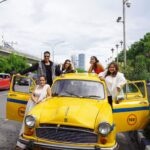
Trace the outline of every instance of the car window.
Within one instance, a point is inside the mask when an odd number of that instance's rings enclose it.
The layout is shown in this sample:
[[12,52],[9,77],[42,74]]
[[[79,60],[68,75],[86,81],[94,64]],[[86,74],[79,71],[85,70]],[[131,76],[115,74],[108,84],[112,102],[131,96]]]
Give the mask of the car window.
[[33,89],[32,87],[33,83],[31,79],[23,77],[15,77],[13,83],[13,91],[25,93],[31,93]]
[[10,77],[10,75],[8,74],[0,74],[0,78],[3,79],[11,78]]
[[67,80],[63,79],[65,80],[57,80],[54,84],[52,88],[52,95],[55,96],[59,96],[76,97],[84,98],[99,99],[104,99],[105,97],[103,84],[102,84],[99,82],[84,80],[73,80],[69,79]]
[[[123,90],[120,90],[122,91],[118,94],[117,98],[119,99],[134,100],[140,99],[144,97],[144,84],[142,85],[140,84],[138,85],[134,83],[128,83],[123,86]],[[143,88],[143,93],[142,91]]]
[[129,84],[125,84],[127,85],[123,87],[124,94],[125,93],[134,93],[138,92],[138,91],[137,87],[133,84],[131,83],[127,83]]
[[5,77],[2,75],[0,75],[0,78],[3,79]]

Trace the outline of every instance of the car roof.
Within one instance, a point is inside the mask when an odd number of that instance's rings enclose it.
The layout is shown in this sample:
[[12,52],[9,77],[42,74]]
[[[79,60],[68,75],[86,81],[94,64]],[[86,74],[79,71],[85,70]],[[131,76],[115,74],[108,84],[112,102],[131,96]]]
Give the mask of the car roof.
[[69,79],[73,79],[84,80],[99,81],[100,81],[100,80],[97,74],[93,73],[67,73],[69,74],[64,74],[64,76],[62,77],[60,76],[56,78],[56,80]]
[[11,74],[5,73],[0,73],[0,75],[9,75]]

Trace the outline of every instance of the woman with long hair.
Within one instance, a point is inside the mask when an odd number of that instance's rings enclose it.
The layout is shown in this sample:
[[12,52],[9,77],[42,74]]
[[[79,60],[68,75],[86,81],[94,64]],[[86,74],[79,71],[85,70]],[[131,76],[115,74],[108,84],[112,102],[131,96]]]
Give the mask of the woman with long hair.
[[[36,86],[32,94],[31,93],[31,97],[28,102],[26,107],[25,116],[26,116],[29,111],[36,105],[44,101],[46,97],[47,98],[50,98],[51,96],[51,89],[49,85],[47,84],[46,83],[46,77],[43,75],[42,74],[39,78],[39,85],[36,85]],[[26,148],[26,146],[18,141],[17,140],[16,149],[17,150],[22,150]],[[21,136],[23,134],[24,130],[24,121],[23,121],[21,129],[19,135]]]
[[64,63],[62,65],[58,65],[56,68],[56,76],[57,76],[68,73],[74,73],[75,71],[73,66],[70,60],[68,59],[66,59]]
[[96,74],[100,74],[99,73],[104,71],[104,68],[99,61],[96,56],[92,56],[90,59],[90,63],[91,65],[88,71],[88,73],[91,73],[93,70]]
[[107,88],[108,96],[108,100],[112,107],[112,99],[116,97],[114,96],[117,96],[118,92],[122,91],[121,90],[121,88],[126,82],[126,78],[125,80],[124,74],[119,72],[119,68],[117,64],[115,62],[111,62],[108,66],[108,69],[103,72],[100,73],[99,76],[101,80],[105,80]]

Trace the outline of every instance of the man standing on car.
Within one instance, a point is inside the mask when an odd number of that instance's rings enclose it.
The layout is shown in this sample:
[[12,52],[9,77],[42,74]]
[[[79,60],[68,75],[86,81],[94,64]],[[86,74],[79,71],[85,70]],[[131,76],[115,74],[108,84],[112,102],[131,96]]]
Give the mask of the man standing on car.
[[53,63],[50,59],[50,53],[49,51],[45,51],[44,54],[44,60],[41,61],[37,63],[31,67],[24,70],[20,72],[21,73],[16,75],[23,75],[29,72],[32,72],[37,70],[37,74],[39,78],[42,74],[43,75],[46,76],[47,80],[47,84],[49,84],[51,86],[53,82],[53,80],[55,76],[55,66],[54,61]]

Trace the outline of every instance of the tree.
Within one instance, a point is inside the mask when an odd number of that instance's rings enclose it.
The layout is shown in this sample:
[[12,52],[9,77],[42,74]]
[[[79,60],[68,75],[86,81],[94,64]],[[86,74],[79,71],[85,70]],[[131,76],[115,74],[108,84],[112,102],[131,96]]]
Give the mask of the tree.
[[17,54],[11,53],[11,54],[2,58],[0,58],[0,72],[4,72],[8,73],[15,72],[19,72],[23,69],[27,68],[29,65],[28,66],[27,61],[25,57],[19,56]]
[[145,58],[146,57],[142,55],[138,55],[137,57],[136,55],[135,61],[135,65],[134,72],[133,76],[135,80],[142,80],[143,79],[148,80],[149,76],[149,72],[148,74]]
[[[131,79],[136,80],[141,79],[150,80],[150,33],[147,33],[143,38],[136,42],[132,44],[128,51],[127,52],[127,64],[126,68],[125,73],[128,79],[133,80]],[[118,56],[120,64],[124,62],[124,53],[123,50]],[[124,72],[124,68],[122,68],[123,73]]]
[[76,69],[78,73],[82,73],[87,72],[83,69],[77,68]]
[[7,63],[7,58],[5,57],[0,57],[0,72],[5,72],[5,68],[6,68],[8,64]]

